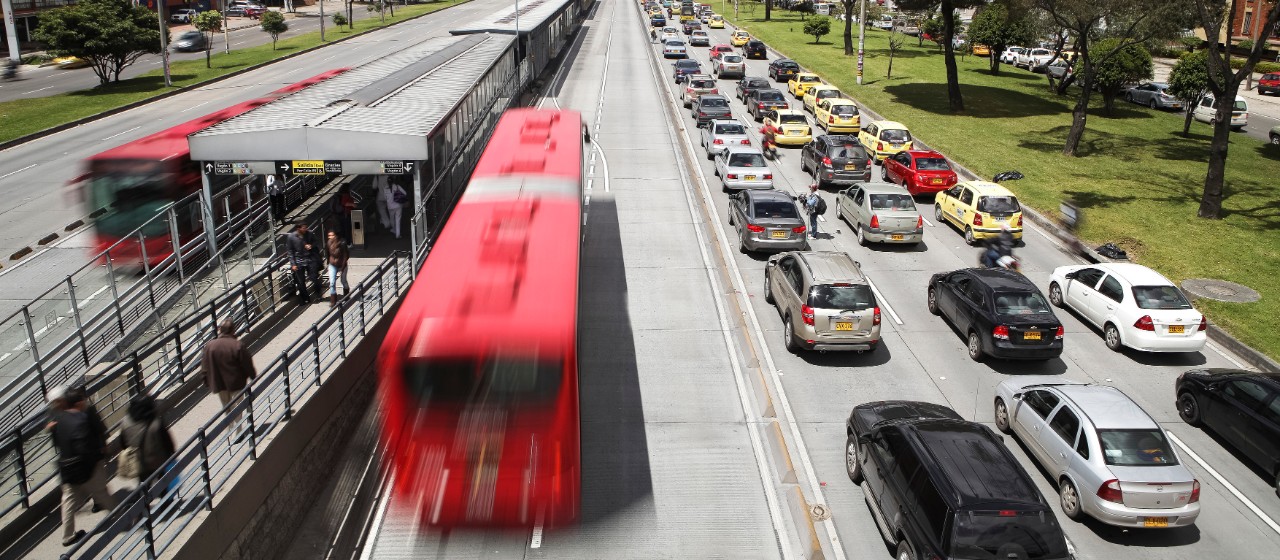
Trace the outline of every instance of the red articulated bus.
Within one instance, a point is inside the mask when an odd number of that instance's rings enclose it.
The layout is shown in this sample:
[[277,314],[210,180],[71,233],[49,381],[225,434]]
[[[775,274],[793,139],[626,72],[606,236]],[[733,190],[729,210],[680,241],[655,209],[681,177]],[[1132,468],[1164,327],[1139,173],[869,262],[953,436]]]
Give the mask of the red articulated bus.
[[[350,68],[341,68],[326,72],[272,92],[264,97],[241,103],[102,152],[87,159],[87,172],[76,179],[90,211],[105,208],[106,212],[94,219],[95,246],[99,254],[143,225],[169,205],[202,189],[200,170],[190,157],[188,136],[195,133],[344,72]],[[112,260],[141,265],[144,250],[148,266],[157,265],[173,253],[171,234],[167,221],[152,221],[144,233],[145,245],[141,251],[137,242],[123,244],[111,252]],[[200,216],[180,216],[178,221],[180,241],[184,242],[203,232]],[[242,209],[244,202],[242,195],[233,200],[233,210]]]
[[512,109],[502,116],[469,182],[398,311],[380,349],[378,365],[383,437],[393,483],[391,511],[416,517],[423,527],[552,527],[568,525],[578,518],[580,498],[580,430],[577,357],[578,284],[583,211],[583,139],[581,115],[572,111]]

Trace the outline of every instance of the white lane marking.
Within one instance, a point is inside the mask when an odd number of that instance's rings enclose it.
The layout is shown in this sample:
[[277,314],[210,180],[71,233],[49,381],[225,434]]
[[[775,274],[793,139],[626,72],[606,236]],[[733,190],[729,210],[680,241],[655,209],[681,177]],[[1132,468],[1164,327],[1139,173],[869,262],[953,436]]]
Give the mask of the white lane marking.
[[926,218],[925,218],[923,213],[921,213],[921,217],[925,224],[926,224],[931,227],[935,227],[933,226],[936,225],[931,222]]
[[[372,524],[367,534],[376,537],[380,532],[390,500],[390,498],[387,493],[392,486],[395,473],[389,472],[383,486],[381,493],[381,503],[378,509]],[[364,542],[364,545],[361,551],[360,560],[371,560],[373,552],[374,539],[369,539]]]
[[21,172],[33,168],[39,164],[30,164],[30,165],[3,175],[0,175],[0,179],[3,179]]
[[126,134],[135,130],[141,128],[141,126],[136,126],[129,129],[112,135],[101,139],[101,141],[106,141],[121,135]]
[[903,322],[889,304],[887,298],[885,298],[868,276],[867,281],[875,296],[880,305],[883,306],[897,324],[902,326]]
[[0,362],[2,362],[6,359],[12,355],[12,353],[6,353],[2,355],[0,355]]
[[212,101],[207,101],[189,107],[180,111],[180,113],[184,113],[190,111],[207,104],[211,102]]
[[1170,440],[1176,444],[1231,493],[1273,530],[1280,535],[1280,524],[1273,520],[1214,469],[1175,435],[1172,431],[1166,430]]
[[352,493],[353,498],[349,503],[336,530],[326,553],[325,560],[330,560],[333,556],[334,552],[338,545],[338,541],[342,534],[347,524],[355,510],[356,500],[365,484],[372,478],[368,475],[374,467],[379,456],[376,446],[374,452],[370,454],[369,459],[363,471],[365,474],[361,479]]
[[27,95],[52,88],[56,86],[47,86],[45,87],[30,91],[24,93],[24,95]]
[[610,192],[610,178],[609,176],[607,159],[604,154],[603,150],[593,137],[592,141],[593,149],[600,154],[601,164],[604,171],[603,177],[605,188],[605,192]]
[[533,528],[530,545],[530,549],[539,549],[542,543],[543,531],[543,527],[540,525],[538,525]]

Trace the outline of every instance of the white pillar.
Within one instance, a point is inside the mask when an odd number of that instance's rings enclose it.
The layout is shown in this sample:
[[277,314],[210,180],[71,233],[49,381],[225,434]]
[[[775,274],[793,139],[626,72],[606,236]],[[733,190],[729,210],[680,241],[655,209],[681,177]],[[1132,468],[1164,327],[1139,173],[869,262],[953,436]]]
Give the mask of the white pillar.
[[10,60],[20,61],[20,53],[19,46],[16,34],[16,29],[11,0],[0,0],[4,14],[4,23]]

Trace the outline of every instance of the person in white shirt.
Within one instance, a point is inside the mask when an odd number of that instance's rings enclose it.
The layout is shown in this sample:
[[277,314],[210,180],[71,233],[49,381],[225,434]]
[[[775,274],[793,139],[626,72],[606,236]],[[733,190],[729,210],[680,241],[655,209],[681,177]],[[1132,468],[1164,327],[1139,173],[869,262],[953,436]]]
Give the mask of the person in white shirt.
[[[390,227],[397,240],[401,237],[401,222],[402,210],[404,203],[408,202],[407,194],[401,186],[389,181],[383,192],[390,220]],[[396,200],[398,196],[401,200]]]
[[389,215],[387,203],[387,187],[389,183],[389,178],[385,175],[377,175],[374,179],[374,187],[376,195],[375,202],[378,212],[381,226],[386,229],[391,229],[391,221]]

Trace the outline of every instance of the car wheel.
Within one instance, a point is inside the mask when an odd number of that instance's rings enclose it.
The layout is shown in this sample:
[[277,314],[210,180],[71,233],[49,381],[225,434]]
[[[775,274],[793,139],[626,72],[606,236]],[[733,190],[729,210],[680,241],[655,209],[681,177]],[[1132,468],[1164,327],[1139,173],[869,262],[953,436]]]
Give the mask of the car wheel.
[[934,204],[934,213],[935,219],[938,223],[942,223],[944,219],[943,212],[939,204]]
[[983,352],[981,343],[981,339],[976,331],[969,331],[967,347],[969,357],[976,362],[980,362],[983,358]]
[[1178,395],[1177,403],[1177,407],[1179,415],[1184,422],[1195,427],[1201,423],[1201,414],[1199,409],[1198,402],[1194,395],[1187,390]]
[[788,315],[784,322],[784,342],[786,350],[792,353],[797,353],[799,349],[799,346],[796,341],[792,319]]
[[859,245],[865,247],[869,245],[869,241],[866,237],[863,229],[860,223],[855,228],[855,232]]
[[1277,496],[1280,497],[1280,470],[1278,470],[1276,474],[1275,487]]
[[734,216],[732,212],[729,212],[727,218],[728,224],[731,225],[736,225]]
[[1079,520],[1082,515],[1079,492],[1073,483],[1068,479],[1064,478],[1060,484],[1059,488],[1060,502],[1064,515],[1070,519],[1075,520]]
[[1006,434],[1011,433],[1009,421],[1008,409],[1006,404],[1002,398],[996,398],[994,405],[994,423],[999,431]]
[[1126,93],[1125,95],[1125,99],[1127,102],[1134,103],[1135,101],[1134,97],[1133,97],[1132,93]]
[[1064,304],[1061,288],[1057,282],[1051,282],[1049,289],[1049,301],[1056,307],[1062,308]]
[[716,177],[720,177],[718,169],[718,167],[714,169],[713,170],[713,175]]
[[1273,135],[1270,135],[1270,143],[1273,145],[1280,145],[1280,135],[1275,134],[1271,134]]
[[806,162],[806,159],[802,153],[800,163],[802,173],[808,173],[809,171],[808,166]]
[[1111,323],[1107,323],[1104,327],[1104,338],[1106,346],[1113,351],[1120,351],[1122,346],[1121,337],[1117,327]]
[[1153,110],[1157,110],[1158,109],[1158,105],[1155,99],[1151,99],[1149,103],[1149,108]]
[[714,153],[710,151],[707,151],[707,157],[706,155],[707,160],[712,161],[714,161],[715,157]]
[[772,293],[768,276],[766,273],[764,284],[764,297],[766,302],[770,304],[775,303],[775,299]]
[[846,444],[846,453],[845,458],[847,475],[853,483],[858,484],[862,482],[859,448],[857,440],[853,434],[848,434]]
[[881,175],[882,179],[882,181],[887,182],[889,182],[889,176],[887,170],[887,166],[882,165],[881,167],[882,171]]
[[844,213],[841,205],[837,203],[837,218],[846,222],[846,223],[850,223],[847,217]]
[[966,226],[964,236],[965,234],[965,240],[968,245],[972,246],[976,244],[977,240],[975,236],[971,226]]
[[927,296],[927,308],[930,313],[936,316],[940,316],[941,314],[936,299],[936,294],[935,289],[931,287],[928,289]]
[[916,560],[916,556],[909,543],[904,539],[898,543],[896,555],[895,556],[896,560]]

